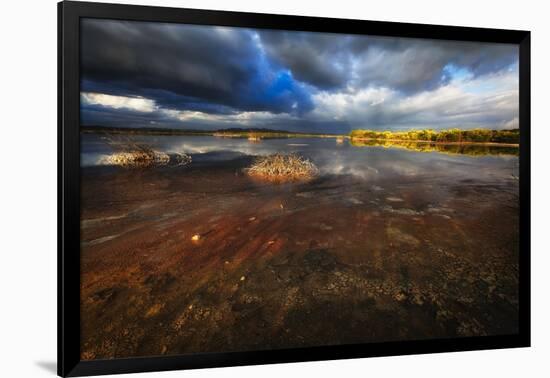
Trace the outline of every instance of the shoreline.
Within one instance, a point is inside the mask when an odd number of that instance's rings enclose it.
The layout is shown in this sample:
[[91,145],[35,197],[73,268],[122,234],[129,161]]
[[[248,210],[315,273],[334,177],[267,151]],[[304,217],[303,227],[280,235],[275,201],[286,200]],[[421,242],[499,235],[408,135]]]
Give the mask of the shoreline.
[[127,131],[125,130],[108,130],[104,129],[92,130],[88,128],[82,128],[78,131],[82,134],[113,135],[154,135],[177,136],[209,136],[223,138],[241,138],[258,137],[259,139],[280,138],[350,138],[346,135],[328,134],[309,134],[293,133],[261,132],[233,133],[225,133],[217,131],[208,132],[194,131],[160,130],[145,130],[131,129]]
[[243,134],[225,134],[216,132],[172,131],[162,131],[164,130],[154,131],[148,130],[140,131],[134,129],[130,131],[112,130],[99,130],[81,129],[80,134],[92,134],[107,135],[111,134],[122,135],[153,135],[176,136],[208,136],[222,138],[248,138],[252,136],[259,139],[282,138],[334,138],[339,139],[343,138],[352,141],[392,142],[397,144],[402,143],[432,144],[437,145],[465,145],[486,146],[519,148],[519,143],[476,142],[447,142],[437,141],[415,140],[391,139],[370,138],[352,137],[348,135],[316,134],[288,134],[284,133],[278,134],[263,133],[254,132]]

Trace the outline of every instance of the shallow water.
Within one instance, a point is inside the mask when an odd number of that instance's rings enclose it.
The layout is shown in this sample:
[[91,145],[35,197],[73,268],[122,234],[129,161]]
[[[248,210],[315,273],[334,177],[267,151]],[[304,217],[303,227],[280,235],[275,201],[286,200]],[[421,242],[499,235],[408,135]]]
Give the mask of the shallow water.
[[[264,155],[295,152],[312,160],[319,168],[322,175],[347,175],[374,180],[402,176],[407,177],[429,175],[463,179],[467,176],[473,176],[477,180],[486,180],[496,176],[518,175],[518,157],[508,152],[515,148],[495,147],[485,150],[478,146],[477,154],[453,153],[452,145],[448,145],[450,153],[445,153],[445,146],[440,147],[443,152],[431,151],[416,151],[404,148],[396,148],[348,142],[339,143],[333,138],[296,138],[264,139],[260,141],[249,141],[245,138],[225,138],[206,136],[133,136],[132,140],[144,144],[162,152],[171,153],[183,153],[191,155],[194,162],[228,161],[239,157]],[[92,166],[101,164],[102,158],[114,152],[101,136],[85,134],[82,139],[82,166]]]
[[[280,348],[321,345],[515,333],[517,329],[518,198],[518,157],[508,153],[479,155],[444,152],[420,152],[403,148],[353,145],[330,138],[265,139],[255,143],[244,139],[192,136],[150,136],[132,137],[162,152],[191,154],[192,163],[186,166],[131,169],[98,165],[102,157],[114,152],[100,136],[84,134],[82,138],[81,287],[82,309],[82,359]],[[258,155],[295,152],[310,159],[320,169],[319,177],[304,183],[271,184],[252,180],[243,171]]]

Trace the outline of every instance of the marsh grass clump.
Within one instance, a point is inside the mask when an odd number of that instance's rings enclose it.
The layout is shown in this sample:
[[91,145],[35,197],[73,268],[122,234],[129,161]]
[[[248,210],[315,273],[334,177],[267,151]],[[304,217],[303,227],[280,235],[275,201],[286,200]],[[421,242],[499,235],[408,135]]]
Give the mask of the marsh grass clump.
[[127,167],[148,167],[156,165],[166,165],[170,160],[169,154],[153,151],[148,152],[140,151],[130,151],[128,152],[121,152],[115,153],[104,158],[102,162],[107,165],[115,165]]
[[102,159],[102,163],[106,165],[116,165],[126,167],[143,168],[166,165],[185,165],[191,163],[191,157],[186,154],[175,153],[169,154],[157,151],[145,144],[136,142],[129,139],[115,139],[111,137],[106,137],[105,140],[116,152]]
[[275,154],[256,158],[251,167],[247,168],[246,171],[252,177],[275,182],[284,182],[291,181],[308,180],[314,177],[318,174],[318,168],[309,160],[294,153],[290,154]]

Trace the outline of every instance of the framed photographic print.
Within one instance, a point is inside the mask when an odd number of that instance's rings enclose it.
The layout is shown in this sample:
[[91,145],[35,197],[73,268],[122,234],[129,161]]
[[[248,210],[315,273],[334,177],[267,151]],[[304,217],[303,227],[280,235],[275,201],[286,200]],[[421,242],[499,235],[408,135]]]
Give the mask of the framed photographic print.
[[59,306],[58,375],[73,376],[498,348],[525,347],[530,345],[530,48],[528,31],[487,29],[61,1],[59,9]]

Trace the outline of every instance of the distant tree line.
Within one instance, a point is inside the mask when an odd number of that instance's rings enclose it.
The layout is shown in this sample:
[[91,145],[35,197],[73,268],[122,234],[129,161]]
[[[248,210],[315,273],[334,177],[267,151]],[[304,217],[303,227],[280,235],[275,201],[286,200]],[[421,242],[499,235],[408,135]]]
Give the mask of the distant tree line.
[[440,130],[426,129],[420,130],[398,131],[353,130],[350,134],[351,139],[379,139],[392,140],[415,141],[450,142],[460,143],[463,142],[489,143],[506,143],[515,144],[519,143],[519,129],[507,130],[500,130],[478,129],[464,130],[456,129]]

